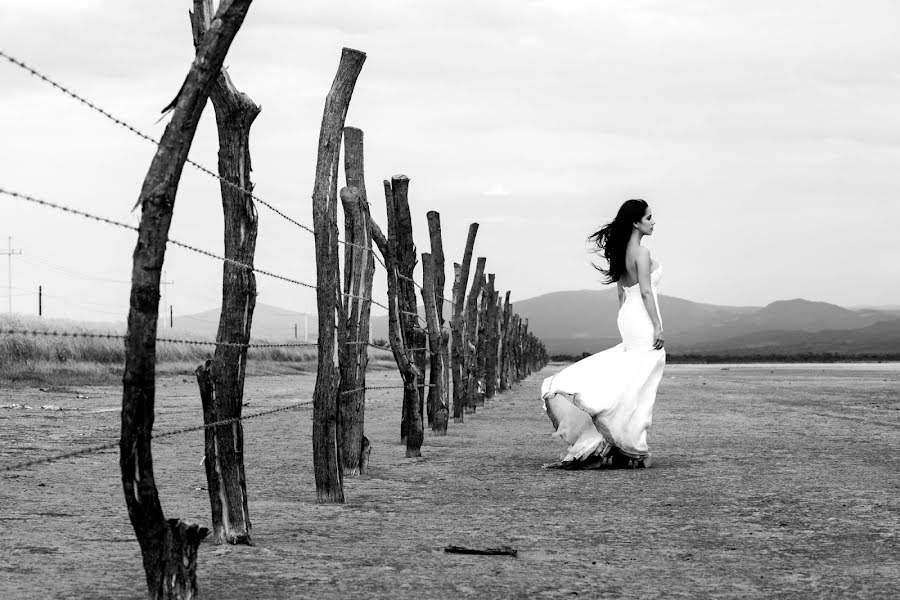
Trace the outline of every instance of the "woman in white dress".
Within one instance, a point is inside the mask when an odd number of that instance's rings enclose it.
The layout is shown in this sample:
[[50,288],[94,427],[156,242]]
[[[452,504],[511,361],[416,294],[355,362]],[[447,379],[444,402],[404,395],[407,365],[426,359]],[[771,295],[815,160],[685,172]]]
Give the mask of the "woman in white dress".
[[605,283],[617,283],[619,304],[617,324],[622,338],[622,344],[583,359],[543,381],[542,390],[544,407],[559,437],[569,446],[561,461],[547,466],[559,468],[595,468],[604,466],[641,468],[651,466],[646,434],[651,424],[653,404],[665,364],[665,355],[662,322],[658,308],[657,289],[661,276],[661,268],[641,244],[643,237],[653,233],[655,222],[648,204],[642,200],[628,200],[620,208],[614,220],[589,237],[608,263],[608,269],[598,268],[605,277]]

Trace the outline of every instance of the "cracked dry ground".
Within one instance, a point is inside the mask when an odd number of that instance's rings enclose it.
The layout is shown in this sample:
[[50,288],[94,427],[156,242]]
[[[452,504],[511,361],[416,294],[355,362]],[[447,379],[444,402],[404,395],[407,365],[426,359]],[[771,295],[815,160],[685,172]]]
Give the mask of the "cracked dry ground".
[[[370,476],[345,481],[346,505],[316,506],[311,466],[310,411],[309,407],[249,421],[244,432],[254,547],[200,546],[198,577],[201,597],[219,599],[270,598],[618,598],[891,598],[900,584],[900,365],[807,366],[668,366],[658,397],[651,434],[655,463],[649,470],[576,472],[541,469],[562,450],[537,400],[540,379],[561,367],[554,364],[493,400],[443,438],[427,435],[422,460],[407,460],[398,441],[399,393],[379,390],[370,397],[366,425],[374,446]],[[139,552],[122,498],[115,450],[0,475],[0,598],[140,598],[145,590]],[[84,388],[48,391],[0,389],[0,404],[57,405],[65,410],[0,409],[0,465],[118,438],[118,387]],[[154,445],[156,477],[166,515],[209,524],[200,432],[157,441]],[[157,431],[202,422],[194,379],[169,377],[158,385]],[[313,376],[250,377],[247,386],[248,413],[311,397]],[[518,557],[444,554],[450,544],[475,547],[509,545],[519,549]],[[368,379],[374,386],[397,380],[392,371],[374,371]]]

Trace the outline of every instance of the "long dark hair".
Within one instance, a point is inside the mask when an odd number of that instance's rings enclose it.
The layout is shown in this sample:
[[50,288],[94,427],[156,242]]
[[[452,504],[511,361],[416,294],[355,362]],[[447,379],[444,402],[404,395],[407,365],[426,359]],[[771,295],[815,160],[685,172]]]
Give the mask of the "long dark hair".
[[595,264],[594,267],[604,275],[606,284],[617,282],[626,271],[625,260],[625,254],[628,242],[632,234],[632,226],[643,218],[648,207],[647,202],[641,199],[629,199],[621,205],[616,216],[612,222],[606,224],[588,238],[592,242],[596,244],[595,252],[602,255],[609,264],[609,268],[605,269]]

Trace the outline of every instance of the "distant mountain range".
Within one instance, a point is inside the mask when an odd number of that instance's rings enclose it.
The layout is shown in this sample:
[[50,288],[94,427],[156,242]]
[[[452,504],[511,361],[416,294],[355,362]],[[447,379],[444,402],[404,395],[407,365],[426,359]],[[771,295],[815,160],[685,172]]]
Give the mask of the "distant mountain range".
[[[735,354],[745,355],[817,353],[874,354],[900,353],[900,308],[880,308],[848,309],[832,304],[801,299],[777,301],[763,307],[741,306],[737,307],[699,303],[661,294],[659,302],[666,334],[666,348],[672,354]],[[616,321],[618,299],[615,289],[555,292],[514,303],[514,311],[529,320],[530,330],[543,340],[551,354],[578,354],[602,350],[620,342]],[[373,336],[382,338],[387,336],[386,316],[373,319]]]
[[[665,329],[667,350],[673,354],[783,355],[808,353],[875,354],[900,354],[900,308],[886,307],[849,309],[832,304],[801,299],[777,301],[763,307],[714,305],[694,302],[662,294],[659,301]],[[514,311],[529,320],[530,330],[545,342],[551,354],[577,354],[600,351],[620,342],[616,322],[618,301],[615,289],[555,292],[514,303]],[[317,316],[258,303],[253,318],[253,337],[257,339],[315,341],[317,336]],[[176,316],[176,329],[215,337],[220,311],[216,309],[192,315]],[[387,316],[374,316],[372,320],[372,339],[387,339]]]
[[[900,352],[900,309],[848,309],[832,304],[801,299],[777,301],[763,307],[735,307],[697,303],[661,294],[659,302],[665,330],[667,350],[674,354],[739,354],[743,355],[821,353],[831,352],[851,354]],[[528,318],[531,329],[546,343],[551,353],[569,353],[594,352],[620,342],[615,319],[619,301],[615,290],[552,293],[520,302],[513,306],[518,313]]]
[[[303,313],[257,302],[254,312],[251,328],[253,338],[275,340],[279,341],[292,340],[302,341],[306,339],[307,325],[309,341],[316,341],[318,324],[315,315]],[[214,338],[217,332],[221,309],[217,308],[190,315],[176,315],[174,319],[175,330]],[[169,331],[161,329],[162,334]]]

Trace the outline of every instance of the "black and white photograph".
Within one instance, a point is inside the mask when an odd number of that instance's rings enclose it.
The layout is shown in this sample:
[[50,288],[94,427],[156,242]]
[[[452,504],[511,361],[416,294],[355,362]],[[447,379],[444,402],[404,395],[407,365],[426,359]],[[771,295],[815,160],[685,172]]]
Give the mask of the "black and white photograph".
[[900,589],[900,5],[897,0],[159,0],[0,0],[0,600],[489,599],[894,599]]

